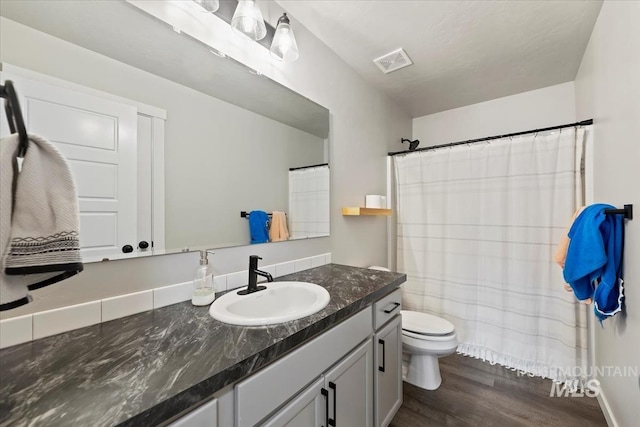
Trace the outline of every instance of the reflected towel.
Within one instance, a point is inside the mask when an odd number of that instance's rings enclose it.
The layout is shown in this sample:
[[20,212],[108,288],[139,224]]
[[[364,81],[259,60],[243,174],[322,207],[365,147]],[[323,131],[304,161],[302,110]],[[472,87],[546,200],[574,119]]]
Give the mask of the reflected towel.
[[269,218],[267,213],[263,211],[258,210],[254,210],[249,213],[249,224],[250,230],[251,244],[264,243],[269,242],[269,237],[268,224]]
[[271,226],[269,232],[270,239],[272,242],[283,241],[288,240],[289,236],[286,220],[286,216],[284,212],[279,211],[275,211],[272,213],[272,217]]
[[83,270],[83,266],[80,253],[78,201],[76,187],[70,168],[62,154],[48,141],[35,135],[29,135],[29,143],[21,173],[12,167],[18,142],[17,136],[6,137],[2,142],[2,183],[0,187],[2,204],[0,226],[2,250],[2,272],[0,276],[0,310],[12,308],[27,302],[26,291],[36,289],[55,283],[72,276]]
[[[559,242],[553,257],[554,261],[563,269],[564,269],[567,252],[570,241],[568,233],[575,220],[579,214],[583,211],[585,207],[583,206],[574,212],[573,216],[572,216],[568,227],[565,234],[564,234]],[[573,290],[569,284],[565,283],[563,288],[568,292],[573,292]],[[589,298],[582,301],[586,304],[591,304],[593,299]]]

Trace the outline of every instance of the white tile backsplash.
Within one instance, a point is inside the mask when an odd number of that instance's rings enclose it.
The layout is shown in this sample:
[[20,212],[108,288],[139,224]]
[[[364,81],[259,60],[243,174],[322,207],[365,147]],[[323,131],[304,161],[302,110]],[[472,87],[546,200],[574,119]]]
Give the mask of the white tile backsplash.
[[227,290],[227,275],[221,275],[217,276],[214,276],[214,289],[215,293],[225,291]]
[[94,301],[86,303],[55,309],[33,314],[33,339],[38,339],[64,332],[96,324],[101,323],[101,301]]
[[33,315],[29,314],[30,315],[20,316],[0,321],[0,348],[3,348],[19,344],[33,340]]
[[154,309],[153,308],[153,290],[144,291],[105,299],[102,300],[102,321],[104,322],[131,315]]
[[311,264],[312,268],[317,267],[324,265],[325,265],[326,261],[325,260],[325,255],[321,255],[317,256],[311,257]]
[[248,270],[243,270],[243,271],[227,274],[227,290],[233,289],[244,286],[248,286]]
[[[154,309],[189,300],[191,299],[193,285],[191,281],[155,289],[153,291],[153,307]],[[226,280],[225,282],[225,290],[226,288]]]
[[[7,347],[88,326],[153,309],[189,300],[191,299],[192,281],[182,283],[81,304],[46,311],[29,315],[0,320],[0,348]],[[331,263],[331,252],[326,254],[285,262],[279,264],[260,267],[261,270],[269,272],[274,277],[278,277],[325,264]],[[214,285],[216,292],[228,290],[247,285],[248,272],[246,270],[214,277]]]
[[326,253],[325,256],[325,264],[331,264],[332,262],[331,257],[331,253]]
[[298,272],[306,270],[312,268],[311,256],[307,258],[305,258],[294,261],[294,272]]
[[291,262],[286,262],[278,264],[276,264],[276,277],[280,277],[285,275],[294,273],[294,261],[289,261]]

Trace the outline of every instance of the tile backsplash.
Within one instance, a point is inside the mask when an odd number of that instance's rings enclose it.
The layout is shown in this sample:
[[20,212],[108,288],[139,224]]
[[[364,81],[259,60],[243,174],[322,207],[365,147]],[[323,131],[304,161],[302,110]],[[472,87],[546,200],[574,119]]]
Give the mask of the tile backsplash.
[[[7,319],[0,320],[0,349],[80,328],[185,301],[191,299],[192,281],[153,289],[55,309]],[[260,267],[261,270],[268,272],[274,277],[278,277],[296,272],[331,263],[331,253]],[[248,272],[245,270],[214,277],[214,286],[217,293],[247,285]]]

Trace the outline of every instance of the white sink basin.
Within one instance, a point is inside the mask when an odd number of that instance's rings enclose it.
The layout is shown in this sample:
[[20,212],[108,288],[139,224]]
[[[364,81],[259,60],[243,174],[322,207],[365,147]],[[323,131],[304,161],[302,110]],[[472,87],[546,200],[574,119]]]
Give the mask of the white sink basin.
[[308,282],[284,281],[264,284],[268,288],[248,295],[238,295],[236,290],[230,292],[217,299],[211,306],[209,312],[214,319],[225,323],[248,326],[265,325],[279,323],[294,320],[311,315],[326,307],[330,299],[329,293],[322,287]]

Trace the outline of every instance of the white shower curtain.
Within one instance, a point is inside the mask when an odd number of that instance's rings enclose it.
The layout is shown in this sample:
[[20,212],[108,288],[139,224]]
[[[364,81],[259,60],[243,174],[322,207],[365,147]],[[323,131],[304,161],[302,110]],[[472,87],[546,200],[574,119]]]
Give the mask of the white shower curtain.
[[447,319],[455,325],[460,344],[458,349],[460,353],[555,380],[573,379],[586,371],[587,344],[586,307],[577,303],[572,293],[564,291],[561,269],[551,260],[556,246],[576,208],[582,204],[581,162],[586,129],[566,128],[552,133],[527,135],[414,153],[395,157],[398,222],[397,251],[398,269],[407,274],[408,280],[403,286],[403,303],[407,309],[431,313]]
[[319,166],[289,171],[289,223],[290,239],[297,239],[329,235],[330,222],[329,199],[329,186],[330,174],[328,165]]

